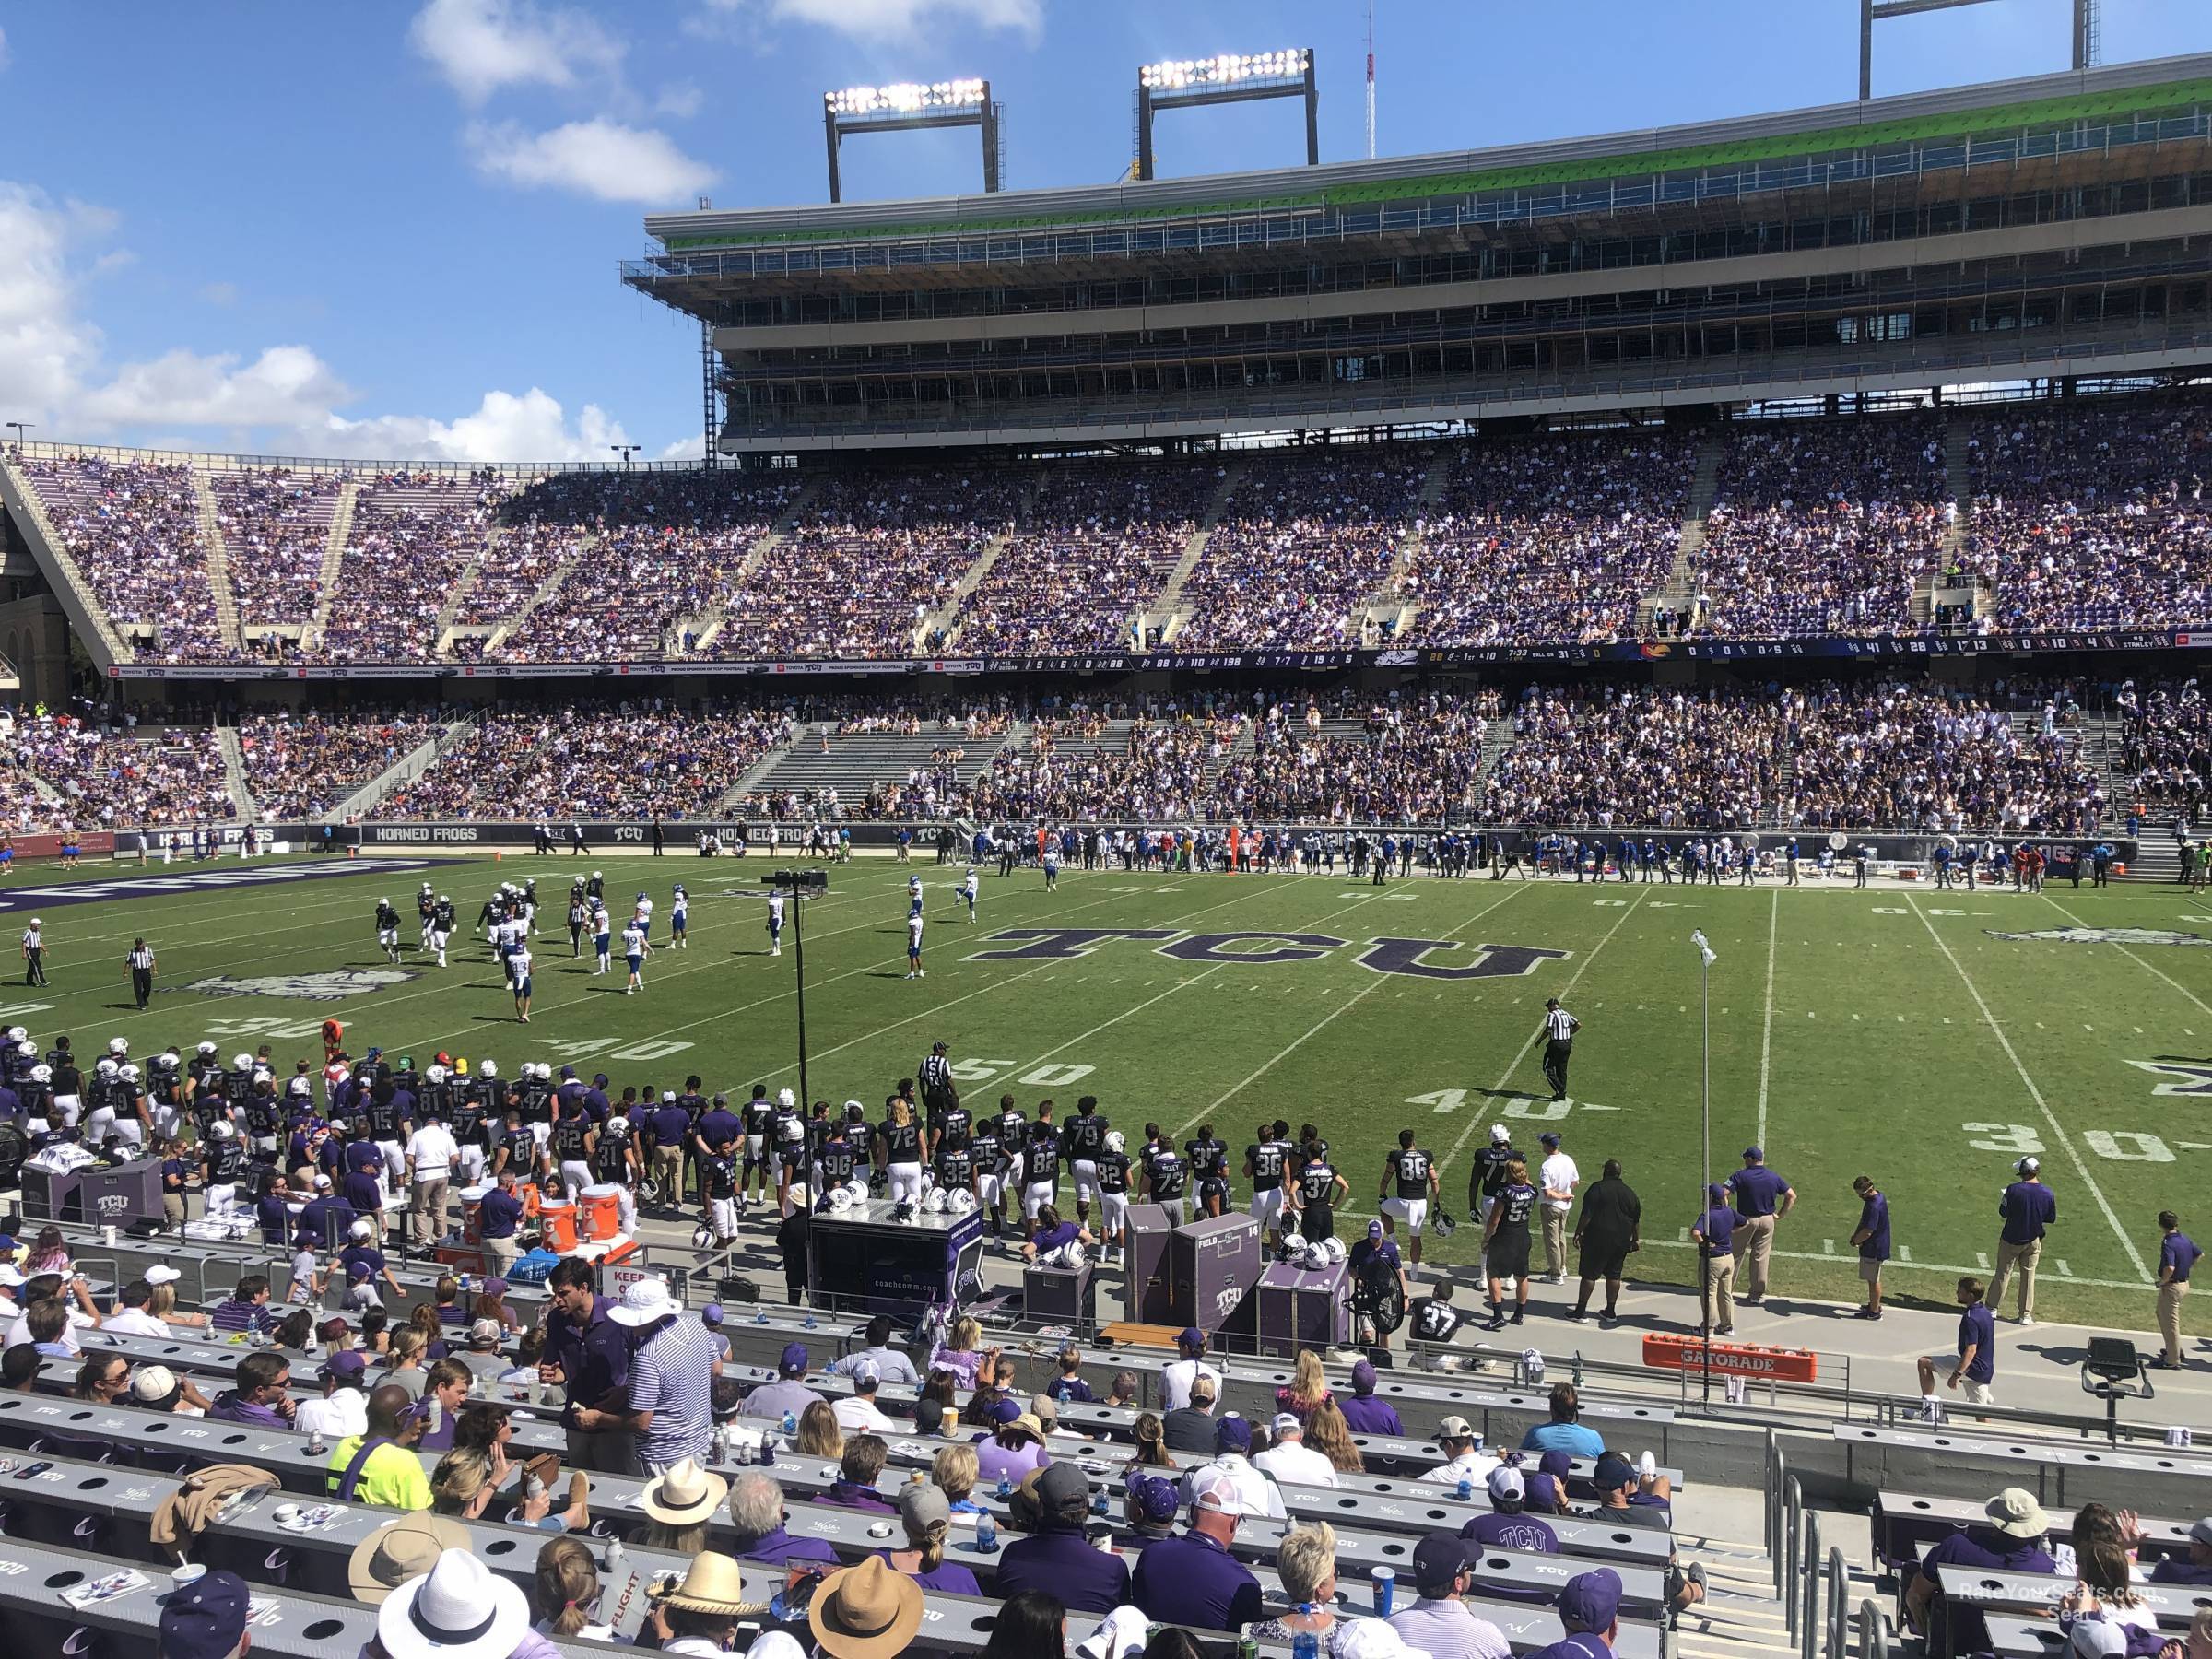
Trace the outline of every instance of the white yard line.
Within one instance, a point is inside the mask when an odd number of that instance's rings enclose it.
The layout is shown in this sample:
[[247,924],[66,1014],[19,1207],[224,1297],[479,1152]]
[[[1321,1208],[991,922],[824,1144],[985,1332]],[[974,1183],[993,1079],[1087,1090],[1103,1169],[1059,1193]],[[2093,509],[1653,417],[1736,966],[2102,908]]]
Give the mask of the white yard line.
[[1779,912],[1779,891],[1778,888],[1771,895],[1768,962],[1765,983],[1759,1077],[1755,1144],[1764,1149],[1769,1144],[1768,1107],[1770,1095],[1771,1049],[1774,1001],[1773,994],[1777,945],[1776,934]]
[[[2112,947],[2165,982],[2186,998],[2202,1012],[2212,1016],[2212,1006],[2171,976],[2124,946],[2113,941]],[[2062,906],[2046,893],[2042,895],[2059,914],[2076,926],[2085,927],[2088,925]]]
[[[1378,975],[1369,986],[1350,995],[1267,1061],[1180,1126],[1175,1133],[1180,1135],[1198,1124],[1303,1045],[1352,1006],[1390,982],[1388,976]],[[1519,884],[1475,912],[1453,931],[1461,934],[1511,899],[1535,884]]]
[[1908,903],[1960,978],[2031,1099],[2115,1234],[2128,1258],[2145,1283],[2151,1279],[2146,1263],[2094,1178],[2072,1136],[2066,1133],[2016,1052],[1987,1003],[1954,952],[1918,904],[1916,895],[1908,895]]
[[[1486,1103],[1477,1107],[1450,1152],[1436,1166],[1440,1179],[1445,1167],[1454,1161],[1487,1114],[1489,1102],[1496,1101],[1508,1082],[1537,1041],[1543,1029],[1540,1021],[1494,1083]],[[1613,924],[1583,958],[1559,994],[1563,1004],[1598,954],[1636,911],[1652,889],[1648,884],[1640,884],[1638,897],[1623,910]]]

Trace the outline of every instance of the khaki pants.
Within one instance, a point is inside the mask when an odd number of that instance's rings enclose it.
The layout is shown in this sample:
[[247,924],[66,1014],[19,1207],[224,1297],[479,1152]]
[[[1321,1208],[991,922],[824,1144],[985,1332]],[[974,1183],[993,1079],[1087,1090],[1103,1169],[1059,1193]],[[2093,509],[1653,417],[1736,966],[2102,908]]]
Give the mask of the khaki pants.
[[1564,1274],[1566,1261],[1566,1225],[1569,1218],[1566,1212],[1555,1210],[1547,1205],[1543,1211],[1543,1234],[1547,1273],[1555,1278]]
[[1703,1257],[1704,1266],[1700,1286],[1700,1320],[1709,1324],[1717,1335],[1733,1332],[1734,1317],[1733,1284],[1735,1275],[1735,1262],[1732,1256]]
[[1734,1263],[1743,1280],[1740,1295],[1754,1300],[1764,1298],[1768,1288],[1768,1275],[1776,1221],[1775,1217],[1771,1215],[1739,1219],[1734,1230],[1733,1242]]
[[2033,1317],[2036,1275],[2043,1241],[2040,1239],[2025,1244],[2015,1244],[2000,1239],[1996,1248],[1994,1270],[1987,1291],[1986,1301],[1994,1316],[2000,1312],[2004,1291],[2009,1276],[2017,1265],[2019,1274],[2018,1306],[2018,1316],[2023,1320]]
[[490,1276],[504,1277],[517,1258],[518,1245],[516,1238],[512,1235],[502,1238],[485,1238],[481,1242]]
[[683,1181],[683,1148],[680,1145],[655,1147],[653,1155],[653,1179],[659,1184],[661,1191],[660,1202],[665,1206],[680,1207],[684,1200]]
[[412,1241],[418,1247],[426,1247],[434,1242],[443,1230],[448,1187],[447,1178],[418,1181],[413,1185],[409,1231]]
[[2158,1326],[2164,1338],[2164,1355],[2168,1365],[2178,1368],[2182,1362],[2183,1346],[2181,1327],[2182,1306],[2189,1288],[2186,1282],[2162,1284],[2159,1288],[2157,1300]]

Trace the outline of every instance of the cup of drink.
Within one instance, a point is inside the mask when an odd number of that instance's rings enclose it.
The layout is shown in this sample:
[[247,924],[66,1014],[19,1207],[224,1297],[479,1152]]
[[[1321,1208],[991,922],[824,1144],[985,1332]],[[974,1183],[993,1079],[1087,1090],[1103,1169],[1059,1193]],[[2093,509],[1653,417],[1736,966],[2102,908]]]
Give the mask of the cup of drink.
[[1372,1606],[1374,1615],[1379,1618],[1391,1617],[1394,1597],[1394,1570],[1388,1567],[1378,1567],[1371,1571]]
[[942,1410],[941,1422],[941,1434],[947,1438],[955,1437],[959,1427],[959,1409],[952,1406],[947,1406]]

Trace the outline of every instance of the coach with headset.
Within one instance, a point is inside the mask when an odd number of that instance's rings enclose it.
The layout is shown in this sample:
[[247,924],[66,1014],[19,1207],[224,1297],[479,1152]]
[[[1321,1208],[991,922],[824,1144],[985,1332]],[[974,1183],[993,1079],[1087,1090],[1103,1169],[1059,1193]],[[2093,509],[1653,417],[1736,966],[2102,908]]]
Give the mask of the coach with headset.
[[2003,1225],[1995,1253],[1995,1266],[1985,1298],[1993,1317],[2000,1305],[2007,1277],[2017,1265],[2019,1272],[2018,1323],[2023,1327],[2032,1327],[2036,1272],[2047,1230],[2057,1218],[2054,1194],[2040,1181],[2040,1159],[2030,1155],[2018,1159],[2014,1169],[2018,1179],[2005,1189],[1998,1207]]

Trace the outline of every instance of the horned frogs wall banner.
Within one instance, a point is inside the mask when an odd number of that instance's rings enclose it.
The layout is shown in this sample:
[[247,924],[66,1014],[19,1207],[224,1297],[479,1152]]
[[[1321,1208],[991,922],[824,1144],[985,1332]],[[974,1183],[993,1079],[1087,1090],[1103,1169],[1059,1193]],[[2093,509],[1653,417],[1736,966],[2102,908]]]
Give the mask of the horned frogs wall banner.
[[2212,946],[2212,939],[2193,932],[2129,927],[2102,928],[2079,926],[2028,932],[1984,931],[1993,938],[2011,942],[2041,941],[2086,944],[2112,944],[2124,946]]
[[394,969],[343,969],[307,973],[241,978],[226,975],[212,976],[169,989],[215,996],[262,996],[332,1002],[405,982],[419,976],[417,971]]

